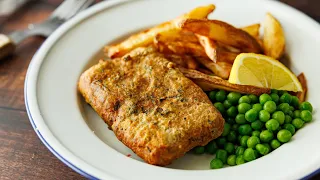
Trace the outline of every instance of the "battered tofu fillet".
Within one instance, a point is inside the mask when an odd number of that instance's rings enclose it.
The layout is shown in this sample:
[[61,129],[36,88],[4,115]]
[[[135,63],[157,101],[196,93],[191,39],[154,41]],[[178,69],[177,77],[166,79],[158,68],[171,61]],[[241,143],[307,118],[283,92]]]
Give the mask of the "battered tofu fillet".
[[224,120],[221,115],[212,104],[205,93],[199,87],[186,77],[170,62],[152,48],[138,48],[120,58],[112,60],[101,61],[89,69],[81,75],[78,85],[79,90],[85,99],[95,110],[113,131],[118,139],[137,154],[141,158],[148,163],[161,166],[168,165],[174,160],[182,156],[187,152],[196,146],[205,145],[210,141],[220,136],[223,130]]

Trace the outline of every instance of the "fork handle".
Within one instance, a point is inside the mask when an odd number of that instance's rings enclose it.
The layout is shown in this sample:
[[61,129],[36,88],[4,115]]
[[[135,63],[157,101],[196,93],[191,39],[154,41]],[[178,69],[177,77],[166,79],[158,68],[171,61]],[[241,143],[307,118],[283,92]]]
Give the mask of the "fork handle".
[[16,45],[14,43],[7,35],[1,34],[0,35],[0,60],[1,60],[10,55],[14,53]]

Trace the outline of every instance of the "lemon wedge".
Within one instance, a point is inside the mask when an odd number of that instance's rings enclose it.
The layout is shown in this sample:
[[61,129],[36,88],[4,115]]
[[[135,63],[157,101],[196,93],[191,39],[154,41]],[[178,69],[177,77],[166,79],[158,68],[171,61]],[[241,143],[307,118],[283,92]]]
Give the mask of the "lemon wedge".
[[284,90],[297,92],[298,91],[302,91],[302,87],[299,81],[295,75],[285,66],[280,62],[270,57],[263,55],[251,53],[243,53],[238,55],[235,60],[230,73],[229,80],[230,83],[245,85],[251,85],[260,87],[264,87],[279,90]]

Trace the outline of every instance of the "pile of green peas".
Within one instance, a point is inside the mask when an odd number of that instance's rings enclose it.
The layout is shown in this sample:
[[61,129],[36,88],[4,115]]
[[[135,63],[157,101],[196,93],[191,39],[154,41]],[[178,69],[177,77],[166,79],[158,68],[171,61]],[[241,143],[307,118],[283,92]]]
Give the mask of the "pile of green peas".
[[254,160],[269,153],[278,148],[283,144],[289,142],[298,129],[302,128],[304,124],[312,121],[312,116],[313,106],[308,102],[299,103],[299,99],[285,91],[272,90],[270,94],[263,94],[259,96],[253,95],[245,95],[235,92],[227,92],[222,89],[217,91],[212,91],[207,93],[210,99],[223,116],[226,121],[222,135],[218,138],[210,142],[205,146],[194,147],[193,152],[197,154],[201,154],[205,153],[217,155],[210,163],[210,169],[216,169],[221,168],[225,165],[233,166],[243,164]]

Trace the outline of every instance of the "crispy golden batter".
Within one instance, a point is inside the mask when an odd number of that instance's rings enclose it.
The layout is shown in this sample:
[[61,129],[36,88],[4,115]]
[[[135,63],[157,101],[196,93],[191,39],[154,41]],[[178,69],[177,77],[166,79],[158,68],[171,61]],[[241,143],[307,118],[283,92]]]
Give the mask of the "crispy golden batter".
[[223,130],[224,121],[221,115],[214,107],[204,92],[199,87],[186,77],[170,62],[151,48],[139,48],[119,59],[101,61],[96,65],[92,67],[81,75],[78,86],[81,93],[85,99],[111,128],[117,137],[122,142],[148,163],[162,166],[170,164],[173,160],[182,156],[193,147],[201,145],[205,145],[210,141],[220,136]]

